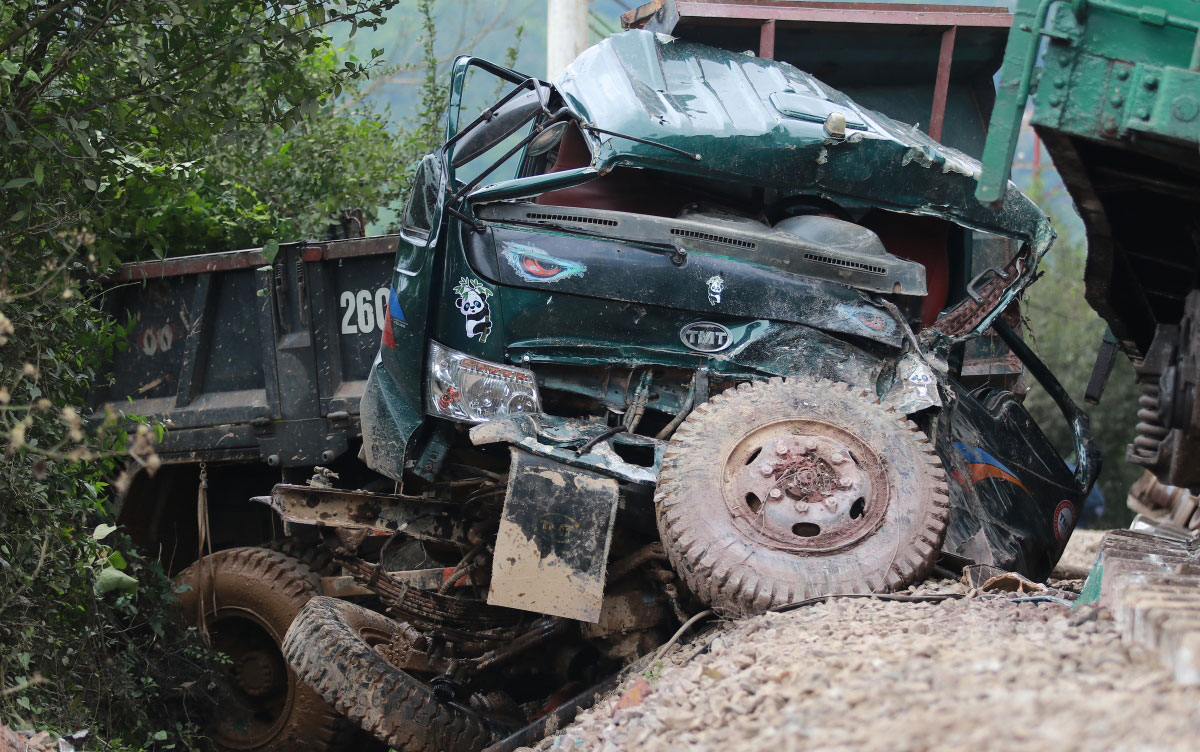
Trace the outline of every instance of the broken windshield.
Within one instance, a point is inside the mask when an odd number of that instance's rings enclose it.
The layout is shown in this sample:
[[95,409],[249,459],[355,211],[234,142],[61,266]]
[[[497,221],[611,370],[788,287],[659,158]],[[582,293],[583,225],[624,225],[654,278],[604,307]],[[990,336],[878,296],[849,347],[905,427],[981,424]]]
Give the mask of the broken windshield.
[[541,153],[553,148],[553,138],[561,129],[542,134],[546,127],[565,118],[565,110],[557,118],[549,109],[554,92],[549,85],[536,79],[478,59],[464,57],[456,61],[450,96],[447,141],[442,151],[457,197],[486,180],[501,182],[515,178],[522,165],[522,152],[533,139],[541,136],[536,145]]

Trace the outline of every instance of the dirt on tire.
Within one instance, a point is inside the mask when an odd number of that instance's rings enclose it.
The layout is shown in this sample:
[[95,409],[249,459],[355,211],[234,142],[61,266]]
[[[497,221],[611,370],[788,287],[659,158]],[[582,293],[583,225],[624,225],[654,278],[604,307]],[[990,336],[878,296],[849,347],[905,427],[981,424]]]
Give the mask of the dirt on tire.
[[200,608],[215,648],[232,658],[233,688],[238,694],[222,699],[208,734],[221,748],[267,752],[283,752],[300,749],[328,752],[342,748],[355,730],[314,691],[299,681],[283,659],[280,645],[294,617],[309,600],[319,594],[319,578],[305,564],[280,552],[254,547],[221,550],[186,568],[175,580],[191,588],[178,595],[185,616],[193,624],[200,624]]
[[294,537],[284,537],[270,540],[261,544],[262,548],[280,552],[293,558],[305,565],[319,578],[340,575],[342,570],[340,566],[329,553],[313,543],[306,542]]
[[463,706],[439,700],[426,685],[388,662],[375,646],[391,643],[398,626],[385,616],[351,603],[328,597],[317,597],[308,602],[294,621],[284,641],[284,653],[293,669],[329,703],[398,752],[476,752],[493,741],[493,736],[483,716]]
[[679,428],[665,454],[655,498],[660,536],[674,568],[699,599],[726,613],[747,614],[829,593],[889,592],[922,579],[932,567],[945,535],[949,498],[942,464],[927,436],[908,418],[881,404],[866,390],[834,381],[778,378],[730,389],[698,407]]

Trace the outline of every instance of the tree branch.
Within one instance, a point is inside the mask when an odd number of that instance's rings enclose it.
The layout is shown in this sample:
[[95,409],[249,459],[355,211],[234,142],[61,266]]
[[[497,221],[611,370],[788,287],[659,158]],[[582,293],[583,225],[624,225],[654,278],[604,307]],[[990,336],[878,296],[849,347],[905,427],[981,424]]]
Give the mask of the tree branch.
[[[149,82],[131,91],[115,94],[100,100],[72,110],[61,115],[89,112],[121,100],[140,96],[167,83],[176,82],[180,78],[198,68],[215,60],[242,41],[254,38],[264,27],[259,26],[229,41],[209,54],[166,75]],[[335,20],[327,20],[309,25],[289,32],[289,36],[299,36],[334,23],[345,21],[349,16],[340,16]],[[52,121],[56,116],[48,115],[39,118],[29,119],[32,124],[42,124]]]
[[43,13],[7,38],[4,42],[0,43],[0,54],[3,54],[15,44],[30,31],[39,26],[60,10],[72,4],[75,0],[61,0],[46,9]]
[[125,4],[126,0],[112,0],[112,4],[105,15],[99,19],[95,25],[84,32],[83,37],[73,46],[61,53],[48,74],[42,78],[41,83],[34,87],[20,98],[16,105],[16,109],[23,111],[28,104],[57,77],[61,74],[74,55],[102,29],[122,5]]

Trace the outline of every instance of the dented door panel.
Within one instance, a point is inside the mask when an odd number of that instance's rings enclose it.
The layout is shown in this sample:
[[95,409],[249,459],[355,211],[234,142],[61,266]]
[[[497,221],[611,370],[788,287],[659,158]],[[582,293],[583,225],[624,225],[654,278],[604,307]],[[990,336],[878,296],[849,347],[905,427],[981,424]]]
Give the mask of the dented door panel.
[[1081,488],[1070,470],[1022,406],[1003,393],[993,392],[990,408],[959,388],[956,392],[956,403],[944,420],[949,422],[948,430],[940,431],[937,446],[949,478],[952,505],[944,550],[979,563],[990,564],[1040,580],[1048,576],[1066,544],[1090,488]]

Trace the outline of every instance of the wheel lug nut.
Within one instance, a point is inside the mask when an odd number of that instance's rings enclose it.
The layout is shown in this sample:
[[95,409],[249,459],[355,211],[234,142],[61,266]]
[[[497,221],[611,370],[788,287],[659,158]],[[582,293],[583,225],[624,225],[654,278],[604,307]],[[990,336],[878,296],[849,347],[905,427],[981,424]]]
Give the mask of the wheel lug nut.
[[779,500],[782,496],[782,492],[777,488],[775,488],[770,490],[768,494],[769,498],[773,500]]
[[847,488],[851,487],[852,483],[851,479],[845,478],[841,478],[838,483],[841,488]]
[[776,453],[782,456],[788,454],[789,450],[788,444],[785,441],[781,440],[776,443],[775,448]]
[[830,459],[830,463],[834,465],[841,465],[846,463],[849,458],[843,453],[839,453],[833,455]]
[[771,476],[774,472],[774,466],[768,463],[761,463],[758,467],[759,472],[764,476]]
[[811,452],[817,450],[817,443],[815,439],[810,439],[805,440],[804,446],[805,450]]

